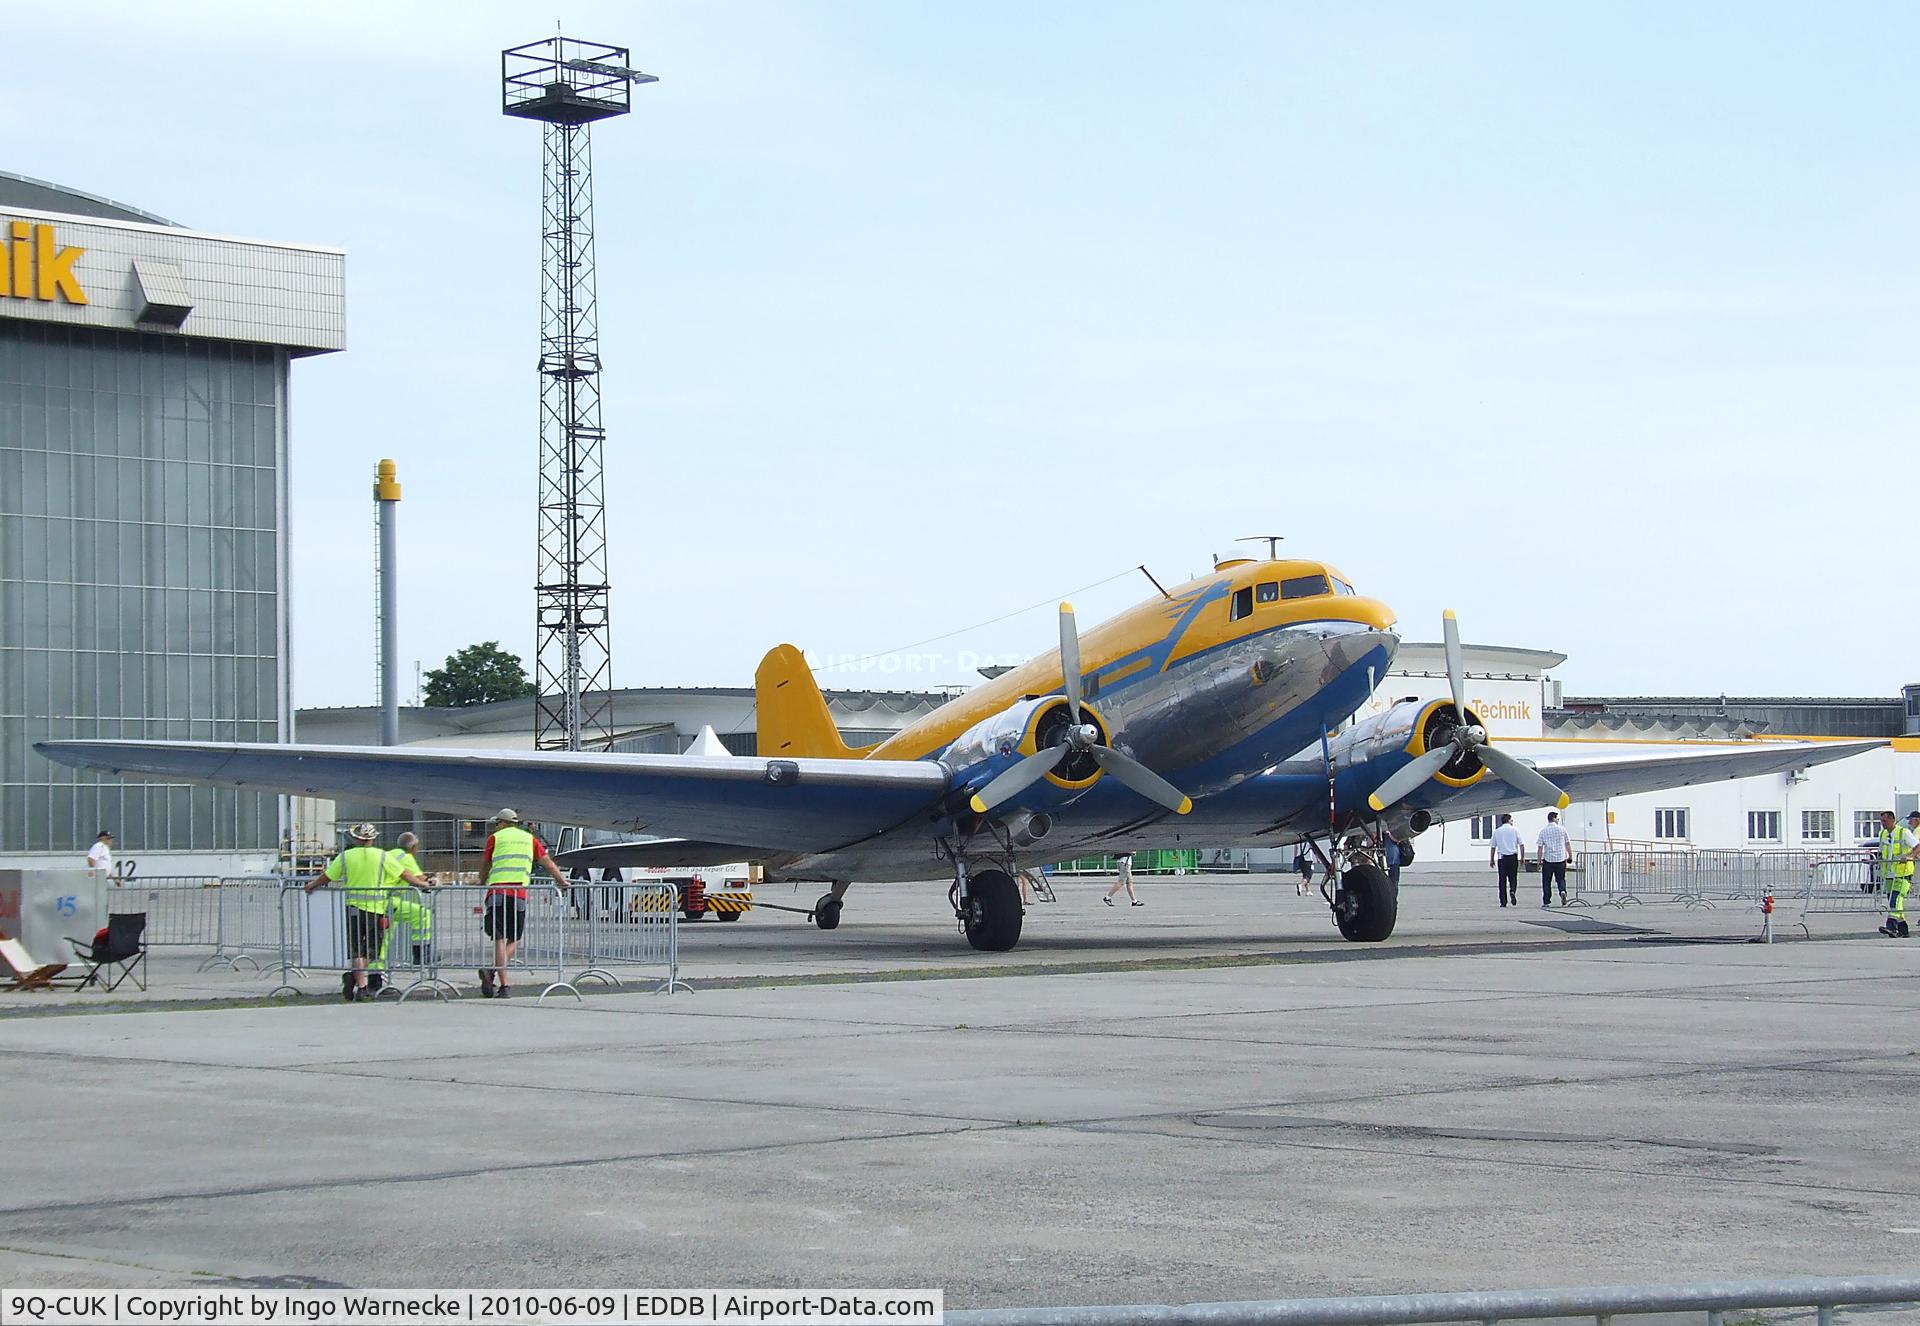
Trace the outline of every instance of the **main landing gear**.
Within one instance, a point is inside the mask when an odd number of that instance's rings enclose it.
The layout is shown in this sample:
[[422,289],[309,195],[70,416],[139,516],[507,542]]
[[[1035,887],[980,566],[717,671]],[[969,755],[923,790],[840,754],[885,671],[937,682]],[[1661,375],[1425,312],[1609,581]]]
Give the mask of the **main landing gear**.
[[1356,942],[1381,942],[1391,935],[1397,919],[1397,892],[1383,867],[1364,857],[1354,861],[1342,875],[1332,901],[1335,922],[1344,938]]
[[996,868],[969,870],[964,859],[955,860],[956,878],[949,895],[959,925],[973,949],[991,952],[1009,951],[1017,945],[1022,930],[1024,911],[1017,882],[1007,871]]
[[[1333,920],[1345,940],[1356,942],[1382,942],[1391,936],[1397,920],[1398,893],[1376,851],[1357,838],[1349,838],[1347,842],[1334,848],[1332,858],[1313,841],[1306,842],[1319,859],[1325,875],[1319,888],[1330,907]],[[1327,879],[1337,873],[1338,883],[1329,893]]]

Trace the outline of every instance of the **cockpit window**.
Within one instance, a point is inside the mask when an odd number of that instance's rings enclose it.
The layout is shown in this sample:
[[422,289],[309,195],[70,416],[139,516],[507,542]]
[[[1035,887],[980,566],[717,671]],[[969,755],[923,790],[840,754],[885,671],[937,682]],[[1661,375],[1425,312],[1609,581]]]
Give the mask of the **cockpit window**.
[[1327,575],[1315,574],[1287,579],[1281,582],[1282,597],[1289,600],[1329,594],[1331,592]]
[[1252,614],[1253,591],[1251,586],[1235,590],[1231,599],[1229,621],[1239,620]]
[[1333,581],[1335,593],[1341,595],[1356,595],[1356,591],[1352,585],[1345,581],[1335,577]]
[[1256,588],[1256,600],[1260,603],[1270,603],[1279,601],[1280,595],[1279,582],[1260,582]]

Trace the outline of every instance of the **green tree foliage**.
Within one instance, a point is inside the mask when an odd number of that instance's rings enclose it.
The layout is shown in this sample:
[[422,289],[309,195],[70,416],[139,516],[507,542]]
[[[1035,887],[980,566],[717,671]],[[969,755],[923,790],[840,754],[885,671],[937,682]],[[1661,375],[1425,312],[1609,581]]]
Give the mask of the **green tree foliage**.
[[424,703],[430,707],[461,707],[529,696],[535,691],[520,657],[501,649],[497,641],[486,641],[463,649],[450,656],[442,667],[425,672]]

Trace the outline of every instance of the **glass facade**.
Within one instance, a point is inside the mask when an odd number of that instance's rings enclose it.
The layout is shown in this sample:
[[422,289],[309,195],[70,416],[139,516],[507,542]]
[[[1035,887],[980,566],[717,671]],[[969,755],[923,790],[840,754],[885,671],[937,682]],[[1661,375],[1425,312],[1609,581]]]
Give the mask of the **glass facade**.
[[118,852],[272,850],[280,836],[275,796],[227,789],[130,783],[53,765],[30,749],[40,739],[74,737],[279,741],[287,697],[282,604],[288,351],[268,346],[0,319],[0,853],[82,852],[102,827],[114,831]]

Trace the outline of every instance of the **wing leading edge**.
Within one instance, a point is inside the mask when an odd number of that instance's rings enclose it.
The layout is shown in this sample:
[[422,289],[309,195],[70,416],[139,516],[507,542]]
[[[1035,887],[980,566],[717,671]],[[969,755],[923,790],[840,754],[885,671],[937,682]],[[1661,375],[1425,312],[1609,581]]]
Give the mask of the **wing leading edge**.
[[[1889,744],[1883,740],[1806,743],[1758,742],[1747,748],[1720,747],[1679,749],[1650,756],[1549,757],[1527,762],[1567,793],[1573,802],[1596,802],[1613,797],[1796,770],[1845,759]],[[1514,810],[1541,804],[1512,788],[1489,779],[1457,791],[1432,782],[1408,799],[1409,803],[1444,812],[1447,819],[1499,809]]]
[[74,740],[37,743],[35,750],[57,763],[154,781],[202,783],[477,815],[506,805],[533,819],[689,838],[777,852],[823,852],[892,828],[935,806],[948,790],[947,772],[931,761],[803,759],[487,751],[179,742]]

